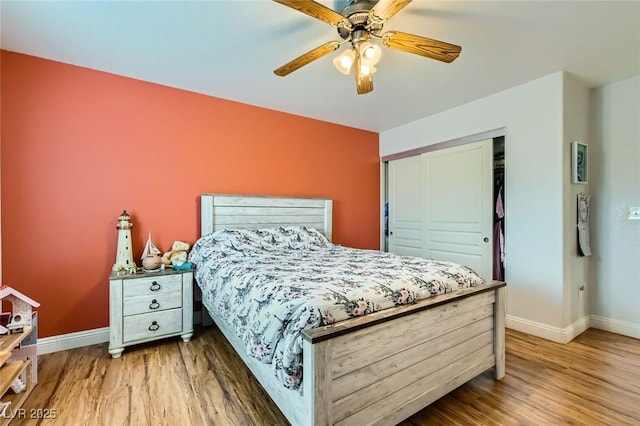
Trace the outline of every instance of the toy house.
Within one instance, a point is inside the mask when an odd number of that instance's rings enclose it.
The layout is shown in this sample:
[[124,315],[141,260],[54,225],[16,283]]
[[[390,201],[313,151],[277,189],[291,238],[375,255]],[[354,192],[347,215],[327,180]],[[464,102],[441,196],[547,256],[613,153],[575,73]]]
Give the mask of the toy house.
[[[20,408],[37,382],[37,312],[33,310],[41,305],[37,302],[9,286],[3,285],[0,289],[0,300],[2,308],[2,315],[0,323],[0,407],[5,410],[9,409],[14,411]],[[5,311],[10,303],[11,311]]]

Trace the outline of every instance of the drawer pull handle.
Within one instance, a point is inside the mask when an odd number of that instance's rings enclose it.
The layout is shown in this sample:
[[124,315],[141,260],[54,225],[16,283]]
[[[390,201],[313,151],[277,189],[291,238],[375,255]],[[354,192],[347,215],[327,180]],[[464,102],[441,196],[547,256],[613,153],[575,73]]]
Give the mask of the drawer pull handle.
[[158,323],[157,325],[157,321],[153,321],[151,325],[148,327],[149,331],[155,331],[159,329],[160,327]]
[[160,290],[161,287],[160,284],[157,283],[157,281],[153,281],[149,289],[152,291],[156,291]]
[[153,299],[150,305],[149,304],[149,309],[154,310],[158,309],[160,306],[156,299]]

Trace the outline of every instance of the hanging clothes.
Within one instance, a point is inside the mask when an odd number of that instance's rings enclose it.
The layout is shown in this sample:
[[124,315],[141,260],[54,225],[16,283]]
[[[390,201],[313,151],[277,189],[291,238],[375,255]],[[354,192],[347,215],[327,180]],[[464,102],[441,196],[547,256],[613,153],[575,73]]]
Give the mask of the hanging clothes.
[[504,169],[496,169],[494,179],[495,191],[494,189],[495,198],[494,231],[493,239],[494,243],[493,264],[493,279],[503,281],[504,277],[505,248],[504,229],[504,219],[505,215],[504,204],[504,188],[503,184],[504,176]]

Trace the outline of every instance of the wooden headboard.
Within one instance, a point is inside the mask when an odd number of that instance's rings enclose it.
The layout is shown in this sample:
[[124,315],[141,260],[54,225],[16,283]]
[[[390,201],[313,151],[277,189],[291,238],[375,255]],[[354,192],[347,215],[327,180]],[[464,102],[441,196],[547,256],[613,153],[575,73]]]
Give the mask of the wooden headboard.
[[206,193],[201,195],[201,235],[205,235],[224,228],[260,228],[284,226],[305,226],[314,228],[321,232],[331,241],[332,237],[332,199],[291,197],[217,194]]

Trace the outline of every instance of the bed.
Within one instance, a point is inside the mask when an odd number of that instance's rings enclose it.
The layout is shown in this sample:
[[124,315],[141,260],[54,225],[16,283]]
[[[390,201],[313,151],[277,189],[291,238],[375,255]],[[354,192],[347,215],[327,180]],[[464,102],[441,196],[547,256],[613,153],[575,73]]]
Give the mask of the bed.
[[[504,337],[505,315],[505,282],[492,281],[450,291],[414,302],[377,311],[301,331],[301,374],[299,386],[285,386],[280,378],[276,377],[271,366],[250,355],[251,349],[224,315],[203,296],[203,303],[212,319],[292,425],[315,424],[394,424],[408,417],[486,370],[492,369],[495,379],[501,379],[505,373]],[[320,232],[330,242],[332,235],[332,200],[309,198],[202,194],[201,199],[201,240],[216,231],[231,229],[253,229],[300,227]],[[205,288],[204,277],[196,268],[196,278],[200,287]]]

